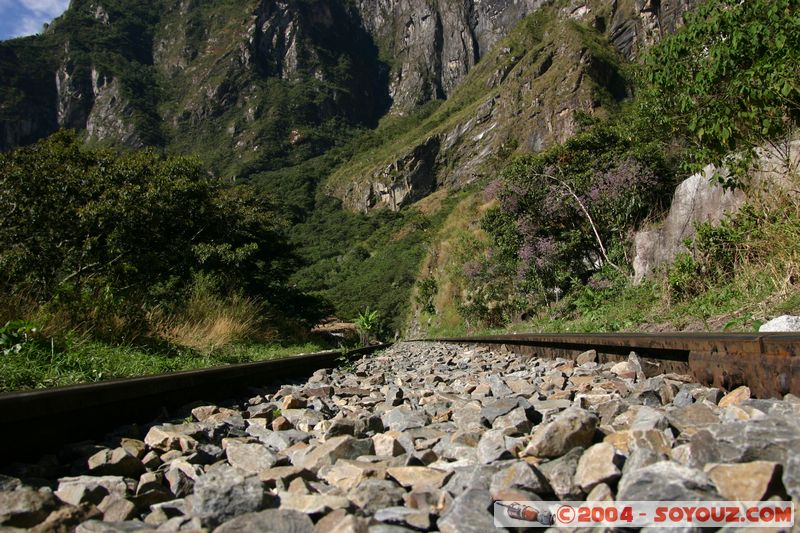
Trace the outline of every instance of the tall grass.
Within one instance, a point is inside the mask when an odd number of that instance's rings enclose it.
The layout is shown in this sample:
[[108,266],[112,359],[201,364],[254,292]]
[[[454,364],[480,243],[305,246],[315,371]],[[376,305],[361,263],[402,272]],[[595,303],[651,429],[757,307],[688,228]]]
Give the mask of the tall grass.
[[238,342],[243,342],[251,339],[258,334],[263,307],[258,301],[236,294],[223,297],[206,290],[201,286],[193,289],[183,309],[174,314],[166,315],[158,309],[150,313],[149,320],[152,330],[157,336],[175,346],[194,350],[205,353],[211,352]]

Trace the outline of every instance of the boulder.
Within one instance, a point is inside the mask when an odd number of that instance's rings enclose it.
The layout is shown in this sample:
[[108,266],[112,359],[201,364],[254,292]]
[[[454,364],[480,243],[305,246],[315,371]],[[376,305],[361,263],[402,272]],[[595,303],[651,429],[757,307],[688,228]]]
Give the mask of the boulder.
[[529,444],[525,451],[525,455],[546,458],[550,458],[562,456],[574,447],[585,447],[592,443],[598,423],[598,419],[596,415],[586,410],[574,406],[561,412],[550,422],[536,428]]
[[228,466],[221,466],[211,470],[206,474],[198,478],[194,486],[194,492],[187,500],[187,509],[190,515],[200,518],[204,525],[211,527],[224,523],[240,515],[256,512],[268,507],[277,506],[277,501],[266,493],[261,482],[258,477],[240,469]]
[[723,499],[711,481],[701,470],[691,468],[669,461],[661,461],[626,474],[621,478],[616,500],[623,501],[704,501]]

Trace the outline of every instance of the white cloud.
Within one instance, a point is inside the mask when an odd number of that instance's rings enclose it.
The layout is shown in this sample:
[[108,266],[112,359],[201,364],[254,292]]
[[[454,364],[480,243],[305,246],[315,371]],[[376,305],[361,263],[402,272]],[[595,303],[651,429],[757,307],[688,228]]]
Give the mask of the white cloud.
[[23,15],[17,22],[14,27],[14,37],[17,37],[36,34],[41,31],[44,20],[39,17],[28,15]]
[[11,30],[9,37],[17,37],[39,33],[44,23],[50,22],[65,11],[69,4],[70,0],[0,0],[0,11],[4,12],[6,16],[14,17],[15,21],[8,26]]
[[41,15],[53,18],[61,14],[68,6],[70,0],[19,0],[20,4],[28,10]]

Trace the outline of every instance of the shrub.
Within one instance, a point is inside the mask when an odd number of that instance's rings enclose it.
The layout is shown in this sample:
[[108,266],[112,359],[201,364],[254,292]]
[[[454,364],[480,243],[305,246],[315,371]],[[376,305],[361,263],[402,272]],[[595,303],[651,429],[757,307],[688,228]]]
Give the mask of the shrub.
[[0,252],[0,294],[21,295],[40,305],[52,326],[55,318],[100,337],[129,339],[147,328],[145,309],[161,305],[171,315],[183,288],[189,286],[197,273],[210,274],[220,285],[220,292],[270,300],[275,306],[292,299],[286,281],[294,263],[283,236],[284,226],[267,198],[246,187],[229,188],[208,176],[196,160],[183,157],[164,157],[151,150],[122,154],[83,147],[74,133],[60,132],[47,140],[0,155],[0,239],[6,244]]
[[800,12],[796,0],[711,0],[702,3],[688,15],[686,26],[650,51],[641,74],[640,108],[650,131],[658,135],[679,138],[688,149],[688,168],[695,170],[709,163],[732,168],[735,172],[728,184],[735,185],[743,176],[753,157],[755,148],[791,132],[800,120],[800,79],[797,74],[797,66],[800,61]]
[[501,205],[489,211],[482,220],[482,227],[493,238],[493,262],[505,263],[504,269],[516,272],[518,289],[540,302],[547,302],[606,265],[618,268],[614,255],[623,249],[631,230],[665,203],[670,182],[667,162],[652,153],[649,145],[635,144],[619,124],[607,123],[596,125],[563,144],[538,154],[519,157],[503,171],[503,185],[498,195]]
[[431,277],[426,277],[417,281],[417,292],[415,298],[417,305],[425,312],[432,314],[436,314],[436,308],[434,302],[434,300],[438,291],[438,286],[435,278]]
[[258,328],[263,307],[254,299],[245,297],[238,293],[222,296],[217,282],[209,274],[198,274],[187,292],[187,301],[177,313],[168,316],[156,309],[150,315],[151,328],[162,338],[174,345],[208,353],[237,342],[248,340],[258,333]]

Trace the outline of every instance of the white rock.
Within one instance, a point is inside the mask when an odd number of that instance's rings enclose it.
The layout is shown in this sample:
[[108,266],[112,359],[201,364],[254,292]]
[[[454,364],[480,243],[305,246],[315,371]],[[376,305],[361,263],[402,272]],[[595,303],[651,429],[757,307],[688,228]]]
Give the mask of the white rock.
[[800,332],[800,316],[782,315],[767,322],[759,328],[759,332]]

